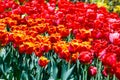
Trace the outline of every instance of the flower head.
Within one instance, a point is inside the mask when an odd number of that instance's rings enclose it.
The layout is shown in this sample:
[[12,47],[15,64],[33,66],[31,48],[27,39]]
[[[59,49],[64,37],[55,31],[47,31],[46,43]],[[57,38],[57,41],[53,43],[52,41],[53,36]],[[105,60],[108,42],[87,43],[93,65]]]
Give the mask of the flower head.
[[78,58],[80,62],[86,64],[90,64],[91,63],[93,58],[93,54],[91,52],[87,51],[82,51],[79,56],[79,58]]
[[88,70],[89,75],[94,76],[97,74],[97,67],[91,66],[90,66]]
[[49,62],[49,61],[46,57],[42,56],[41,56],[38,61],[38,63],[41,67],[45,67]]

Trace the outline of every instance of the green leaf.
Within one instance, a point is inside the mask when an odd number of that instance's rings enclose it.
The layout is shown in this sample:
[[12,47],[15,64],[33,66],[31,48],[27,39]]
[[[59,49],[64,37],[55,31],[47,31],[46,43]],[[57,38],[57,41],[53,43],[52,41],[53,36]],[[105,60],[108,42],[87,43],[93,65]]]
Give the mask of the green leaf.
[[68,70],[68,71],[63,73],[63,75],[62,80],[68,80],[68,79],[72,73],[74,69],[75,65],[73,67]]
[[51,59],[51,72],[49,80],[56,80],[57,79],[58,69],[56,65],[56,63],[52,57],[51,57],[50,61]]
[[0,57],[3,57],[4,56],[6,52],[4,48],[3,48],[1,49],[0,50]]
[[40,80],[43,69],[38,65],[37,64],[36,76],[35,75],[36,80]]
[[29,80],[35,80],[34,76],[31,74],[29,76]]
[[3,64],[0,64],[0,73],[4,73]]
[[11,72],[7,75],[7,79],[12,80],[13,76],[13,73]]
[[11,48],[8,48],[8,52],[6,48],[6,53],[4,54],[3,61],[8,62],[9,64],[10,60],[10,56]]
[[66,71],[67,73],[67,66],[63,60],[61,62],[62,67],[60,68],[62,68],[61,75],[61,79],[63,80],[64,79],[64,75]]
[[28,80],[28,74],[24,71],[22,71],[21,78],[20,80]]
[[52,77],[51,77],[47,80],[57,80],[55,79]]

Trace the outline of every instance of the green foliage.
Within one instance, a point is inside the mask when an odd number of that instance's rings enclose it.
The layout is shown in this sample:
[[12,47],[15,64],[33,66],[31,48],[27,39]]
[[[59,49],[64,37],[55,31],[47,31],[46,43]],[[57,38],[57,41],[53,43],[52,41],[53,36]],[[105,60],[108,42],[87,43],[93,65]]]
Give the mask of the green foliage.
[[[110,76],[104,77],[101,72],[102,72],[103,68],[102,64],[98,59],[94,59],[93,63],[91,64],[81,64],[78,59],[76,63],[65,62],[67,61],[64,60],[59,58],[55,52],[54,51],[50,51],[50,52],[45,54],[46,57],[50,60],[49,64],[45,67],[44,68],[39,66],[38,63],[38,59],[34,54],[34,52],[32,55],[28,55],[23,53],[22,54],[18,53],[18,50],[13,48],[12,44],[11,43],[1,49],[0,54],[0,79],[3,79],[8,80],[6,79],[13,80],[117,80],[115,76],[111,77]],[[96,76],[90,76],[88,73],[88,67],[91,65],[93,65],[97,67],[98,68],[98,72]]]

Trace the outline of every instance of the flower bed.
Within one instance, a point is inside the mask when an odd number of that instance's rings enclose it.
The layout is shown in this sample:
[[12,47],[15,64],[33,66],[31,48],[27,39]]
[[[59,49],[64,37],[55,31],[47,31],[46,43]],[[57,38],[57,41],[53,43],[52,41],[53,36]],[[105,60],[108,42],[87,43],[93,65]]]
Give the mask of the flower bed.
[[23,0],[20,0],[20,4],[13,1],[5,0],[0,2],[1,6],[0,13],[0,41],[1,45],[0,62],[0,79],[15,79],[20,80],[18,79],[33,80],[46,80],[50,79],[55,80],[59,79],[63,80],[67,80],[71,79],[76,80],[115,80],[120,79],[120,22],[120,18],[118,14],[110,12],[104,7],[99,7],[95,4],[91,4],[87,3],[79,2],[74,3],[66,0],[58,0],[60,1],[53,0],[49,0],[49,2],[42,0],[31,0],[27,2]]

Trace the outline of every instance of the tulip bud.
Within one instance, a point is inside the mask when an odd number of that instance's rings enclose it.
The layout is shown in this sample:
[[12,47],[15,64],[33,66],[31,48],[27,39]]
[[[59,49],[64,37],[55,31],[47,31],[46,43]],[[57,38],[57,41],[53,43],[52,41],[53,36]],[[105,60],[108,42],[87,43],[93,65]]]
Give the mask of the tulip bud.
[[90,66],[88,71],[89,75],[94,76],[97,74],[97,68],[93,66]]
[[93,57],[92,53],[91,53],[87,51],[84,51],[80,53],[79,58],[78,58],[81,63],[86,64],[90,64],[92,61]]
[[38,61],[38,63],[41,67],[45,67],[49,62],[49,61],[46,57],[42,56],[41,56]]

